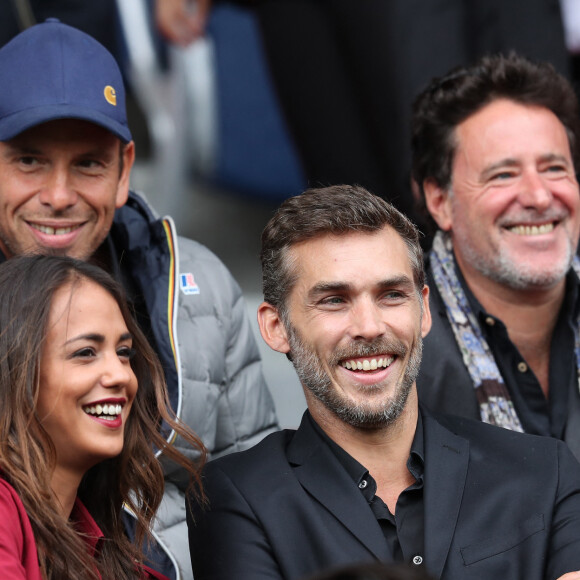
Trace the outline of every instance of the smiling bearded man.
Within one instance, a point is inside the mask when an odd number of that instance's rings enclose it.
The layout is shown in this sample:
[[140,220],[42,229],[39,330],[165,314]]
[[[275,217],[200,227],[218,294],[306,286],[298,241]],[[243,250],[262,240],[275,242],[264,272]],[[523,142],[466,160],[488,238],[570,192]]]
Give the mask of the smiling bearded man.
[[[302,339],[297,330],[291,324],[286,323],[291,360],[301,383],[330,410],[344,422],[354,427],[373,429],[396,422],[403,410],[419,371],[422,353],[422,338],[418,337],[417,341],[413,347],[406,370],[393,396],[375,405],[364,403],[355,404],[332,388],[331,378],[323,369],[320,359],[311,346]],[[360,362],[356,372],[367,372],[388,366],[394,358],[380,357],[381,353],[390,352],[402,358],[406,355],[406,348],[402,342],[388,339],[379,339],[369,344],[359,343],[335,352],[329,362],[331,367],[356,358],[365,359],[369,361],[365,369]],[[379,384],[360,386],[361,391],[372,391],[381,388]],[[351,363],[345,362],[347,369]]]
[[[268,346],[290,358],[301,381],[308,408],[298,429],[272,434],[250,450],[212,461],[204,469],[205,502],[190,498],[187,511],[191,557],[195,580],[301,580],[330,567],[375,560],[403,562],[423,568],[440,580],[534,580],[557,579],[580,568],[580,466],[562,441],[501,430],[478,421],[433,416],[419,406],[415,381],[420,362],[422,338],[431,330],[431,315],[418,232],[411,222],[391,205],[358,186],[337,186],[310,190],[284,201],[261,234],[264,301],[258,308],[260,331]],[[580,573],[564,577],[568,580],[580,579]]]

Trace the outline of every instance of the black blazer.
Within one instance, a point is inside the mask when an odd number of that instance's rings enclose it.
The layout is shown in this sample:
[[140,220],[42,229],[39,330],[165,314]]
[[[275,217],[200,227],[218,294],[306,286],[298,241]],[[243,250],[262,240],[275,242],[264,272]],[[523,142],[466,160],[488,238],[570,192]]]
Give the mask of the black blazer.
[[[458,415],[480,421],[480,411],[472,380],[464,364],[460,350],[448,319],[445,305],[434,281],[430,266],[426,264],[427,282],[430,288],[429,300],[432,318],[432,326],[423,343],[423,355],[419,374],[416,383],[420,402],[433,413]],[[563,439],[572,451],[576,458],[580,460],[580,398],[576,381],[568,400],[566,424]]]
[[[425,564],[434,577],[449,580],[550,580],[580,568],[580,465],[560,440],[516,433],[459,417],[432,417],[424,412],[425,468],[424,504],[425,508]],[[384,536],[367,502],[326,444],[313,434],[313,429],[304,419],[298,431],[285,430],[271,435],[252,449],[211,461],[205,469],[205,488],[210,506],[205,510],[193,501],[188,512],[189,539],[195,580],[297,580],[330,566],[390,558]]]

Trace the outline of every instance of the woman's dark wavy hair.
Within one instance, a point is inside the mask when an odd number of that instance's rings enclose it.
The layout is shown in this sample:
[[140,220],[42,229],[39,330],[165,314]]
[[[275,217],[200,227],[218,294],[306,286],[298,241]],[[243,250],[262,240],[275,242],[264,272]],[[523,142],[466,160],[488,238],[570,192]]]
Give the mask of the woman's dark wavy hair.
[[[43,577],[50,580],[97,579],[99,573],[103,580],[135,579],[143,556],[139,547],[148,539],[153,516],[162,499],[164,487],[163,472],[155,450],[186,468],[191,475],[195,492],[201,494],[199,470],[205,458],[205,451],[201,442],[191,431],[177,421],[170,408],[163,371],[156,355],[132,316],[120,285],[101,269],[86,262],[64,257],[27,256],[12,258],[0,266],[0,473],[16,490],[23,502],[34,532]],[[120,455],[97,464],[83,478],[78,494],[104,533],[105,539],[96,562],[89,557],[84,543],[68,520],[62,516],[50,485],[56,458],[53,442],[43,428],[37,412],[41,354],[53,298],[59,289],[70,284],[72,291],[85,281],[93,282],[106,290],[117,302],[132,338],[136,354],[130,363],[138,381],[138,388],[125,429],[124,447]],[[199,461],[195,462],[181,455],[160,432],[162,425],[171,429],[199,452]],[[136,542],[132,543],[126,536],[122,519],[124,505],[136,516]]]
[[511,51],[508,55],[500,54],[482,57],[474,66],[456,68],[444,77],[434,79],[430,84],[416,99],[413,105],[412,132],[412,177],[421,194],[422,213],[426,214],[423,184],[430,178],[442,189],[447,189],[451,183],[452,169],[456,146],[455,130],[458,125],[490,103],[498,99],[508,99],[520,104],[545,108],[553,112],[563,125],[567,133],[574,165],[577,171],[580,166],[579,157],[580,122],[577,97],[571,84],[548,63],[531,61]]

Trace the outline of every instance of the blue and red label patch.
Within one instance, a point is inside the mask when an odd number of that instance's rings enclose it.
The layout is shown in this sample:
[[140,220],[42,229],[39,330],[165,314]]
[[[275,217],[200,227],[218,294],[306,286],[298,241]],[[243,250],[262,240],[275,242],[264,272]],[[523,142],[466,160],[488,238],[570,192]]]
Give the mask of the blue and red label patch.
[[199,294],[200,290],[194,279],[193,273],[186,273],[180,275],[180,287],[182,292],[187,295],[192,295]]

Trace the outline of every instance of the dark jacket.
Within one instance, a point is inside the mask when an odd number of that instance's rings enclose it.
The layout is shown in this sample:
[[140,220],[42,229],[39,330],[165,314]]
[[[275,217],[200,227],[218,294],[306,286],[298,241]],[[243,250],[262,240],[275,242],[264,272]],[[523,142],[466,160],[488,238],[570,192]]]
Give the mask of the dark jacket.
[[[425,566],[435,578],[447,580],[552,580],[569,571],[580,569],[580,467],[564,443],[558,440],[517,433],[473,421],[452,417],[437,418],[423,413],[425,463],[424,480]],[[298,430],[275,433],[249,451],[212,461],[205,470],[205,487],[209,504],[207,511],[194,502],[188,516],[189,537],[195,580],[297,580],[332,566],[364,561],[389,559],[387,543],[370,506],[326,443],[313,433],[313,428],[305,419]]]
[[[480,421],[480,412],[472,380],[465,365],[447,316],[447,312],[443,299],[436,286],[429,266],[426,267],[427,283],[430,288],[429,301],[432,319],[432,326],[428,335],[424,338],[422,362],[417,380],[417,389],[420,401],[431,411],[435,413],[456,415]],[[567,405],[566,426],[563,439],[569,446],[576,457],[580,460],[580,400],[576,383]]]

